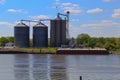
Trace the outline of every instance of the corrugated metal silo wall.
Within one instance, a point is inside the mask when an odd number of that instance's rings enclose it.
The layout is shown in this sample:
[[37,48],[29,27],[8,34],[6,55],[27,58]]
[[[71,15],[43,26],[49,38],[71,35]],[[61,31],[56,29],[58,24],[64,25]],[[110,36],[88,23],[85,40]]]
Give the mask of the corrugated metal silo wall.
[[62,37],[61,44],[64,45],[66,44],[66,20],[62,20],[62,26],[61,30],[62,28],[61,35]]
[[14,35],[15,39],[14,37],[14,43],[16,47],[24,48],[25,47],[29,47],[29,27],[19,27],[15,26],[14,29]]
[[35,27],[34,25],[33,30],[33,47],[48,47],[48,27],[44,26],[46,27]]
[[61,47],[61,45],[65,45],[66,43],[66,20],[51,20],[51,28],[50,32],[51,30],[50,37],[50,41],[51,47]]
[[51,20],[50,23],[50,46],[52,47],[56,47],[56,35],[57,37],[56,30],[56,20]]

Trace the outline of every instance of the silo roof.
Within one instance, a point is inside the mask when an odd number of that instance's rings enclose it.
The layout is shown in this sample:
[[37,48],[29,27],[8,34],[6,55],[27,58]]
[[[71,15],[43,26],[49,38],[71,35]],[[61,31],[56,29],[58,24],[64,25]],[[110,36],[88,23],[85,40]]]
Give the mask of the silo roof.
[[59,16],[58,16],[54,19],[57,20],[61,20],[63,19]]
[[17,24],[16,27],[18,26],[19,27],[28,27],[25,23],[21,22]]
[[46,25],[40,22],[37,22],[39,23],[34,26],[35,27],[48,27]]

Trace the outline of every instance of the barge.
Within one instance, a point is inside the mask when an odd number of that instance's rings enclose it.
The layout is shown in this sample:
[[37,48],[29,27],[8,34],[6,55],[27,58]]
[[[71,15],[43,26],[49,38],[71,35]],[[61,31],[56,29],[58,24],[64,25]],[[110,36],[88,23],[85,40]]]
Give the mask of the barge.
[[58,48],[56,52],[56,54],[77,54],[90,55],[106,55],[110,54],[109,51],[104,48]]

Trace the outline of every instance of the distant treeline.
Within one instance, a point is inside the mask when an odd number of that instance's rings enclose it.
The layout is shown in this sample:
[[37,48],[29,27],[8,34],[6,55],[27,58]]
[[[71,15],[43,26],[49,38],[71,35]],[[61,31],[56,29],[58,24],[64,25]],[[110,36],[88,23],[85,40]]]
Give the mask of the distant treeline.
[[6,43],[12,42],[13,44],[14,40],[14,37],[10,36],[8,37],[0,37],[0,46],[5,46]]
[[[120,50],[120,38],[112,37],[91,37],[90,35],[86,34],[82,33],[84,34],[80,34],[76,37],[78,38],[73,38],[74,43],[78,46],[81,47],[88,47],[95,48],[93,47],[106,48],[108,50],[113,50],[111,51],[116,50]],[[0,46],[5,46],[5,44],[10,42],[14,42],[14,37],[10,37],[12,36],[8,37],[0,37]],[[49,39],[48,41],[48,45],[50,43]]]
[[79,34],[75,40],[76,44],[80,46],[86,47],[90,47],[94,48],[95,47],[106,48],[108,50],[112,50],[112,51],[116,50],[120,50],[120,38],[110,37],[92,37],[87,34]]

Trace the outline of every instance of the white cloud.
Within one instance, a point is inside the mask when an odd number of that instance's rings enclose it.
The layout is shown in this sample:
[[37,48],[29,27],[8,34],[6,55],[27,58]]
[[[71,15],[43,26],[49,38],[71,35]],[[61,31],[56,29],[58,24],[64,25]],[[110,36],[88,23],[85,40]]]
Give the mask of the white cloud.
[[14,25],[14,24],[7,22],[0,22],[0,28],[2,26],[9,27],[13,27]]
[[5,0],[0,0],[0,4],[4,4],[5,2]]
[[113,14],[112,15],[113,18],[120,18],[120,9],[115,9]]
[[103,9],[97,8],[94,9],[88,10],[87,9],[87,13],[98,13],[103,11]]
[[62,3],[60,3],[60,0],[55,0],[55,6],[51,8],[54,8],[58,10],[63,10],[65,12],[70,11],[70,13],[77,14],[81,13],[82,11],[80,8],[79,4],[75,4],[70,2]]
[[8,9],[7,12],[14,13],[27,13],[27,12],[21,9]]
[[39,15],[37,16],[29,16],[29,18],[36,19],[46,19],[50,18],[46,15]]
[[70,13],[78,14],[82,12],[82,10],[81,10],[79,5],[78,4],[68,3],[70,2],[66,3],[62,3],[61,5],[61,9],[65,11],[64,12],[70,11]]
[[111,2],[113,0],[102,0],[105,2]]
[[0,37],[3,36],[13,36],[14,34],[14,29],[13,29],[15,25],[14,23],[7,22],[1,21],[0,24],[0,29],[1,27],[0,32]]
[[109,27],[114,26],[112,27],[116,26],[120,26],[120,23],[111,21],[112,20],[103,20],[98,23],[85,24],[79,25],[82,27]]
[[79,9],[73,10],[75,9],[68,9],[63,12],[65,12],[70,11],[68,12],[77,14],[82,12],[82,10],[77,10]]
[[0,22],[0,25],[8,24],[8,22]]
[[117,22],[110,20],[102,20],[100,21],[96,23],[97,22],[88,24],[82,24],[79,26],[70,25],[69,29],[70,27],[69,31],[70,29],[70,35],[71,37],[75,37],[79,34],[84,33],[86,33],[92,36],[99,37],[119,37],[120,35],[120,30],[119,32],[120,28],[120,23],[118,22]]
[[76,22],[81,21],[78,19],[71,19],[71,21]]
[[58,5],[60,2],[60,0],[55,0],[55,4]]

